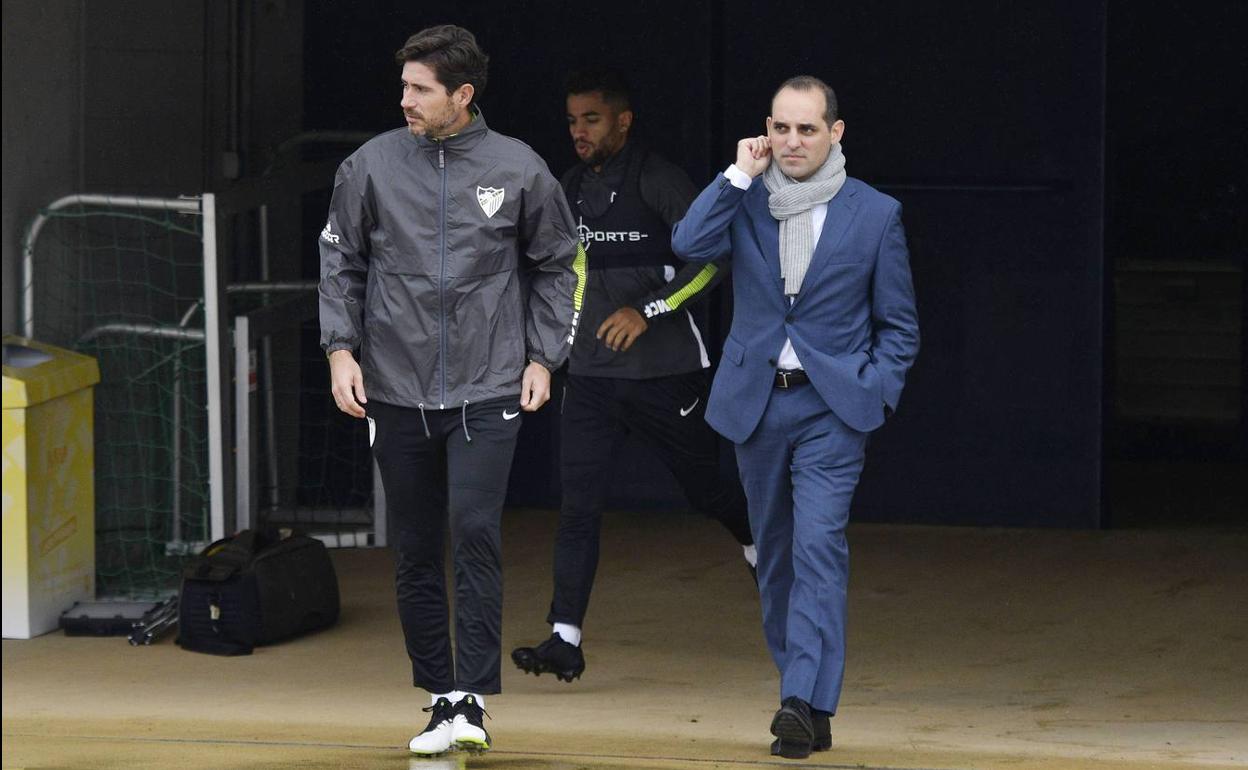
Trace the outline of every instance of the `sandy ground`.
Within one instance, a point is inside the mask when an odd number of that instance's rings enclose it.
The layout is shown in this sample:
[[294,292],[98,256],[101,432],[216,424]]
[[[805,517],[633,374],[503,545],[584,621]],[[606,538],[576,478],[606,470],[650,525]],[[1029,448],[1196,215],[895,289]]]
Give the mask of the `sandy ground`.
[[1071,532],[859,525],[851,528],[852,570],[848,674],[840,712],[833,722],[834,749],[798,763],[768,756],[768,724],[778,698],[778,680],[762,641],[757,600],[738,548],[714,523],[684,514],[614,513],[606,518],[602,564],[585,632],[586,675],[573,685],[513,670],[505,650],[545,638],[554,514],[540,511],[508,511],[505,524],[504,694],[487,699],[495,750],[485,756],[428,761],[409,758],[405,741],[426,722],[424,693],[412,689],[394,604],[390,553],[382,549],[334,552],[343,594],[343,618],[335,628],[232,659],[184,652],[169,640],[135,649],[121,639],[68,638],[57,632],[32,641],[3,641],[3,768],[459,768],[686,768],[801,765],[826,768],[980,768],[1132,770],[1147,768],[1248,767],[1248,531]]

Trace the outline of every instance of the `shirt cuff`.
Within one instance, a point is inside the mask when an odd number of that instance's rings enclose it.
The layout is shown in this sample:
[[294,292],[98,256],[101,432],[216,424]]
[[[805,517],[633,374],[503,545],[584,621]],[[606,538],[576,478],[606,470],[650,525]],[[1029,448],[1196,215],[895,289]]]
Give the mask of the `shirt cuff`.
[[733,186],[743,190],[748,190],[752,182],[752,178],[733,164],[731,164],[723,173]]

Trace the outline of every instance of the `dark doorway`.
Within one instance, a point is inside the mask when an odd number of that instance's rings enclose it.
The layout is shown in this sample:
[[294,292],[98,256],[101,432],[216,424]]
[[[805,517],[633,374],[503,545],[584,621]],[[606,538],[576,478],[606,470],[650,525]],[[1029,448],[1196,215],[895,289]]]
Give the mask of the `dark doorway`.
[[1244,54],[1245,9],[1242,3],[1132,3],[1115,0],[1109,4],[1106,161],[1106,239],[1108,329],[1106,414],[1106,499],[1109,524],[1116,527],[1248,525],[1248,473],[1245,469],[1244,317],[1248,163],[1248,109],[1242,95],[1248,91],[1248,58]]

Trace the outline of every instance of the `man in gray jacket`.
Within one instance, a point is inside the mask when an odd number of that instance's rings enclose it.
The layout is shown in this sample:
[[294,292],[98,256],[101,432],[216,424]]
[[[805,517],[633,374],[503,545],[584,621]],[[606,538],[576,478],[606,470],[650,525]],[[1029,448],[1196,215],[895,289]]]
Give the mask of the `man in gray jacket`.
[[[574,222],[562,190],[541,159],[525,144],[489,130],[475,102],[485,86],[488,60],[469,31],[448,25],[426,29],[411,37],[395,57],[402,68],[402,107],[408,126],[376,136],[343,162],[336,176],[328,221],[321,235],[320,311],[323,347],[329,357],[333,398],[341,411],[368,420],[390,515],[398,526],[397,602],[415,685],[431,692],[430,723],[408,746],[416,754],[439,754],[453,747],[482,752],[491,746],[482,722],[485,696],[500,691],[501,598],[500,516],[522,411],[534,411],[549,399],[550,372],[564,362],[575,334],[578,296],[584,291],[573,265],[583,265]],[[455,652],[452,656],[443,560],[443,534],[449,518],[455,579]]]

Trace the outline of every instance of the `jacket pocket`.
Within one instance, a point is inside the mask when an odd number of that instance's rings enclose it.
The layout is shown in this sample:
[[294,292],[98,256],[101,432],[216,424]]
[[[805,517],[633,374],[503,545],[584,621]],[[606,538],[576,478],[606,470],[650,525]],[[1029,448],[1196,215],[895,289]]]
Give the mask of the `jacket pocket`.
[[743,364],[745,348],[742,344],[730,336],[725,341],[723,348],[723,358],[732,362],[739,366]]

